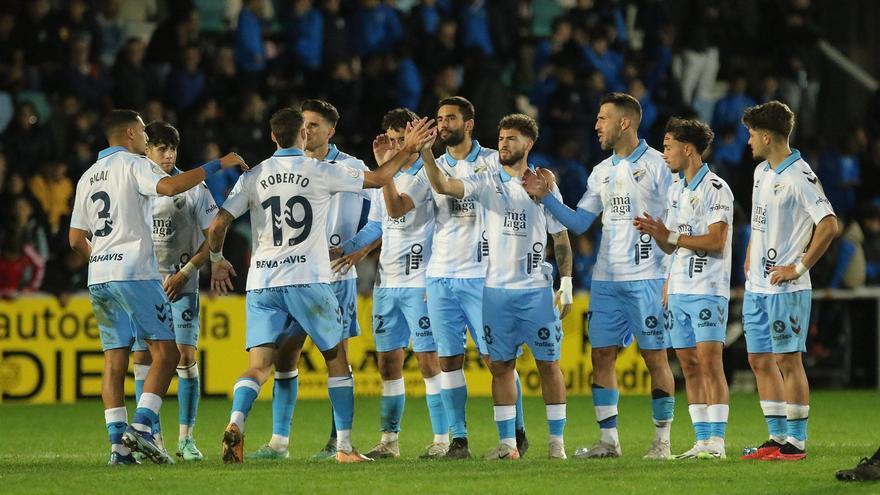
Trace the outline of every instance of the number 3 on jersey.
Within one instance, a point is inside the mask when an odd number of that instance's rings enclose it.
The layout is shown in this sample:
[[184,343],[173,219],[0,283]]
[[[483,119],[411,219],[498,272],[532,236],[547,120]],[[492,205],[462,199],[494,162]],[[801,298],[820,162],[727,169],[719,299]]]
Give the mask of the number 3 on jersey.
[[108,193],[104,191],[98,191],[91,195],[90,199],[94,202],[101,201],[102,205],[101,209],[97,212],[97,219],[106,219],[105,222],[104,227],[94,232],[94,235],[98,237],[103,237],[109,235],[112,231],[112,219],[110,219],[110,197]]
[[[288,246],[294,246],[306,240],[311,230],[313,218],[312,213],[312,208],[308,200],[302,196],[292,196],[285,204],[283,219],[286,224],[295,231],[300,231],[295,236],[288,239]],[[271,196],[260,204],[265,209],[270,209],[274,246],[281,246],[283,241],[283,230],[281,206],[281,200],[279,196]]]

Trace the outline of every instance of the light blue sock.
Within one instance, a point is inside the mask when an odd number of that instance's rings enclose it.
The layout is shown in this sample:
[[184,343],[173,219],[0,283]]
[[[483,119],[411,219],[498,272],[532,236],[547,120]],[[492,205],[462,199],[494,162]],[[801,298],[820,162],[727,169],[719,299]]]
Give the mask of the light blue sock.
[[452,438],[467,438],[466,413],[467,395],[467,388],[464,376],[463,370],[459,369],[451,372],[441,372],[441,396],[446,413],[447,420],[450,421],[451,431]]
[[289,438],[290,434],[293,416],[298,393],[298,370],[292,371],[280,372],[276,371],[273,389],[273,399],[272,403],[273,419],[273,435],[277,435]]
[[442,435],[446,436],[448,443],[449,424],[441,395],[442,388],[440,374],[424,379],[426,390],[426,401],[433,432],[435,436]]
[[122,440],[123,434],[127,428],[127,412],[125,406],[105,410],[105,422],[112,451],[119,451],[124,455],[128,453],[128,449],[124,447]]
[[193,363],[190,367],[177,367],[178,381],[179,419],[178,424],[190,427],[194,426],[198,407],[200,391],[200,381],[197,363]]
[[562,438],[564,433],[564,429],[566,424],[566,403],[560,404],[546,404],[546,410],[549,433],[551,440],[555,437]]
[[787,435],[786,413],[787,405],[785,401],[768,401],[762,400],[760,403],[768,428],[769,437],[779,443],[784,443]]
[[652,414],[655,424],[660,423],[667,423],[673,421],[675,398],[668,395],[668,397],[663,397],[652,399]]
[[404,411],[405,401],[405,391],[404,378],[399,379],[383,381],[383,389],[380,404],[380,431],[384,433],[398,433],[400,430],[400,423]]
[[708,440],[712,435],[713,430],[712,428],[712,424],[707,422],[699,422],[694,424],[695,434],[698,441],[704,440]]
[[261,386],[257,381],[252,378],[239,378],[234,386],[231,417],[230,422],[237,423],[243,434],[244,430],[244,424],[256,398],[258,397]]
[[808,420],[810,405],[787,404],[787,443],[791,444],[799,449],[804,450],[807,437],[807,432]]
[[515,382],[517,391],[516,410],[516,422],[515,426],[517,431],[525,430],[524,423],[523,398],[521,381],[518,373],[514,369]]
[[328,378],[328,393],[333,409],[335,426],[337,431],[342,430],[351,430],[353,422],[354,399],[353,392],[353,379],[350,375],[346,377],[332,377]]
[[147,434],[151,437],[158,432],[159,412],[162,402],[162,398],[155,394],[146,392],[141,395],[131,426],[143,434]]
[[516,409],[515,405],[494,405],[494,417],[501,442],[509,445],[516,449],[515,436],[515,421]]

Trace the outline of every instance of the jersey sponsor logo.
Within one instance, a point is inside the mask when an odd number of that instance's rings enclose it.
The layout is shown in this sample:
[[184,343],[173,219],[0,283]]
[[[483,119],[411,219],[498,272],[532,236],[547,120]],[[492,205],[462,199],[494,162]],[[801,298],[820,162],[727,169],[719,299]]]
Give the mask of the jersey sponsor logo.
[[211,204],[207,209],[206,207],[205,213],[208,214],[212,213],[214,211],[219,209],[219,206],[215,203],[216,204]]
[[277,268],[280,266],[307,262],[307,257],[304,255],[291,255],[279,260],[255,260],[255,268],[261,269],[272,268]]
[[410,251],[405,257],[405,274],[408,275],[413,271],[420,269],[424,261],[423,252],[424,248],[420,243],[416,243],[411,246]]
[[386,223],[389,228],[393,228],[400,229],[405,227],[407,220],[407,216],[406,215],[399,217],[392,217],[388,216]]
[[831,205],[831,203],[827,198],[823,197],[817,199],[815,203],[817,206],[821,206],[823,204]]
[[607,209],[611,215],[615,215],[619,219],[631,217],[632,213],[632,207],[630,195],[625,196],[614,196],[610,198],[610,208]]
[[527,216],[525,209],[519,211],[507,209],[503,221],[504,235],[525,236],[525,231],[528,227]]
[[532,252],[527,254],[527,264],[526,271],[529,275],[534,271],[539,268],[543,261],[543,257],[544,245],[540,242],[535,242],[532,247]]
[[712,211],[730,211],[730,207],[726,205],[720,204],[715,204],[711,206],[710,206],[709,210]]
[[647,234],[640,234],[639,240],[634,247],[634,264],[639,265],[643,260],[647,260],[650,258],[652,249],[651,236]]
[[310,179],[298,173],[274,173],[266,176],[260,180],[260,186],[265,190],[272,186],[282,184],[290,184],[297,185],[304,188],[308,186],[310,182]]
[[477,249],[477,262],[481,262],[489,256],[489,247],[486,230],[481,232],[481,241],[478,242]]
[[701,274],[708,263],[707,252],[703,251],[695,251],[695,255],[690,258],[689,263],[689,278],[694,278],[694,274]]
[[472,199],[458,199],[450,198],[450,209],[452,216],[460,218],[465,217],[476,217],[476,202]]
[[778,254],[776,250],[770,247],[767,252],[762,258],[761,263],[762,264],[764,277],[766,278],[770,275],[771,270],[777,263],[776,261]]
[[163,238],[171,236],[174,232],[171,218],[159,218],[153,217],[153,225],[152,234],[154,238]]
[[89,262],[92,263],[96,262],[119,261],[123,261],[124,257],[124,253],[106,253],[108,254],[94,255],[89,257]]
[[766,206],[754,205],[753,208],[752,222],[752,226],[753,230],[762,232],[766,232],[767,224],[767,210]]
[[652,329],[656,328],[658,324],[658,318],[652,315],[648,316],[645,320],[645,324],[647,328]]
[[712,311],[708,308],[703,308],[699,313],[699,318],[701,321],[697,325],[698,328],[714,327],[718,324],[714,321],[708,321],[712,319]]
[[546,328],[543,327],[538,330],[538,335],[540,339],[544,340],[548,340],[550,337],[550,331]]

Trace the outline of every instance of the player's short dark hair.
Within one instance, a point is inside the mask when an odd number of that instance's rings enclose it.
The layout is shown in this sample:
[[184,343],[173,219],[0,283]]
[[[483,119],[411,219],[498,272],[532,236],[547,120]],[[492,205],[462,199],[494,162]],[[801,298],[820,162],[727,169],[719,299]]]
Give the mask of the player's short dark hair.
[[332,127],[336,126],[340,118],[338,111],[332,104],[326,101],[318,99],[308,99],[302,102],[300,109],[301,112],[310,111],[320,114]]
[[386,113],[383,117],[381,127],[384,131],[392,130],[403,131],[406,127],[407,123],[418,119],[418,116],[413,112],[407,108],[401,108],[396,108]]
[[623,111],[637,116],[639,121],[641,121],[642,113],[641,105],[637,99],[629,94],[618,92],[614,92],[604,95],[600,101],[600,106],[607,104],[611,104]]
[[177,148],[180,143],[180,138],[178,130],[169,123],[162,121],[154,121],[146,126],[145,131],[148,137],[148,145],[155,147],[158,146],[165,146],[173,148]]
[[714,138],[714,133],[708,125],[696,119],[685,119],[677,117],[672,117],[668,122],[665,130],[665,134],[669,134],[677,141],[690,144],[694,146],[698,153],[703,154],[712,142]]
[[298,134],[303,125],[304,120],[301,112],[295,108],[287,107],[275,112],[270,119],[270,127],[279,145],[283,148],[288,148],[293,146],[296,140]]
[[523,135],[529,138],[533,141],[537,140],[539,133],[538,126],[535,120],[531,117],[524,114],[518,113],[516,114],[510,114],[502,118],[498,125],[498,130],[507,130],[511,129],[519,131]]
[[742,121],[747,128],[768,131],[776,134],[786,139],[789,138],[795,124],[795,116],[791,109],[785,104],[775,100],[748,108],[744,112]]
[[102,119],[102,127],[106,136],[109,137],[117,132],[121,129],[128,126],[137,121],[140,117],[139,113],[133,110],[127,109],[113,109]]
[[458,96],[453,96],[451,97],[444,98],[438,102],[438,109],[445,105],[452,105],[458,107],[462,115],[463,121],[472,120],[475,118],[475,109],[472,103],[464,97]]

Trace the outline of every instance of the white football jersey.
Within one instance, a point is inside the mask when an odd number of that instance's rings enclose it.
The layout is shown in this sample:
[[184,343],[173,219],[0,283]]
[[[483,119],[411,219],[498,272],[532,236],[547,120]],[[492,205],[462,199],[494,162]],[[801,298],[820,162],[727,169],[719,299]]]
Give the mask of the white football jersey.
[[718,252],[695,251],[679,246],[672,255],[668,286],[668,294],[711,295],[729,298],[731,262],[733,195],[726,182],[709,170],[708,165],[704,164],[691,182],[687,183],[683,178],[674,185],[669,193],[665,225],[672,231],[683,235],[696,236],[709,234],[709,225],[719,222],[727,223],[728,229],[723,251]]
[[[565,230],[564,226],[545,210],[543,205],[532,200],[524,189],[520,178],[511,176],[503,168],[497,172],[480,174],[463,179],[464,197],[479,201],[486,214],[485,228],[487,233],[489,250],[488,267],[485,283],[486,287],[513,289],[541,288],[553,286],[552,267],[545,260],[547,233],[554,234]],[[559,190],[555,187],[552,194],[562,201]]]
[[633,225],[633,220],[646,212],[656,218],[665,218],[666,198],[672,184],[672,177],[660,152],[649,147],[644,140],[640,140],[639,146],[627,157],[623,158],[613,155],[595,166],[588,179],[587,190],[576,206],[596,215],[602,214],[602,237],[596,264],[593,273],[593,280],[606,281],[633,281],[665,278],[664,264],[666,256],[649,235],[639,233]]
[[749,270],[746,283],[746,290],[759,293],[785,293],[811,289],[809,272],[794,280],[777,285],[770,285],[770,269],[777,265],[792,265],[801,261],[812,236],[814,225],[829,215],[834,215],[833,208],[816,176],[797,150],[793,151],[774,171],[765,160],[755,168],[752,204]]
[[[326,225],[327,240],[330,247],[337,247],[351,238],[357,233],[362,212],[364,199],[370,199],[370,196],[364,196],[368,192],[363,189],[357,193],[341,192],[334,194],[331,200],[328,215],[328,221]],[[331,143],[327,155],[324,159],[326,162],[364,171],[368,170],[364,162],[339,150]],[[358,275],[353,265],[350,270],[344,274],[333,272],[331,278],[332,282],[351,279],[355,279]]]
[[156,164],[144,156],[132,153],[123,147],[117,146],[102,150],[98,155],[98,159],[83,175],[77,183],[75,201],[69,226],[91,233],[91,254],[89,260],[88,285],[113,281],[144,280],[161,280],[151,238],[152,214],[152,199],[158,195],[156,188],[159,181],[168,175]]
[[[204,183],[173,197],[160,196],[153,199],[152,210],[152,240],[160,274],[164,277],[177,273],[194,255],[204,240],[203,230],[207,230],[216,213],[218,208],[206,185]],[[199,276],[191,276],[184,286],[183,293],[197,292],[199,287]],[[180,173],[178,169],[173,169],[172,174]]]
[[[447,278],[482,278],[486,276],[488,248],[485,230],[483,225],[484,219],[482,208],[474,198],[458,199],[443,195],[434,194],[436,224],[433,240],[433,255],[428,267],[428,277]],[[457,160],[447,153],[437,159],[437,166],[449,176],[461,179],[480,173],[492,173],[500,168],[497,151],[481,147],[477,141],[473,139],[471,152],[462,160]]]
[[332,194],[339,192],[357,192],[363,187],[364,171],[305,157],[301,150],[289,148],[276,151],[272,156],[241,176],[222,207],[237,218],[249,210],[252,230],[253,248],[246,290],[260,289],[310,283],[328,283],[332,280],[325,227]]
[[415,207],[402,217],[392,218],[387,213],[383,195],[378,194],[377,205],[371,205],[369,220],[382,222],[382,243],[376,287],[409,287],[424,288],[428,264],[432,256],[432,238],[434,234],[434,207],[430,183],[423,169],[423,163],[420,159],[408,169],[400,172],[394,178],[395,185],[399,193],[409,196]]

